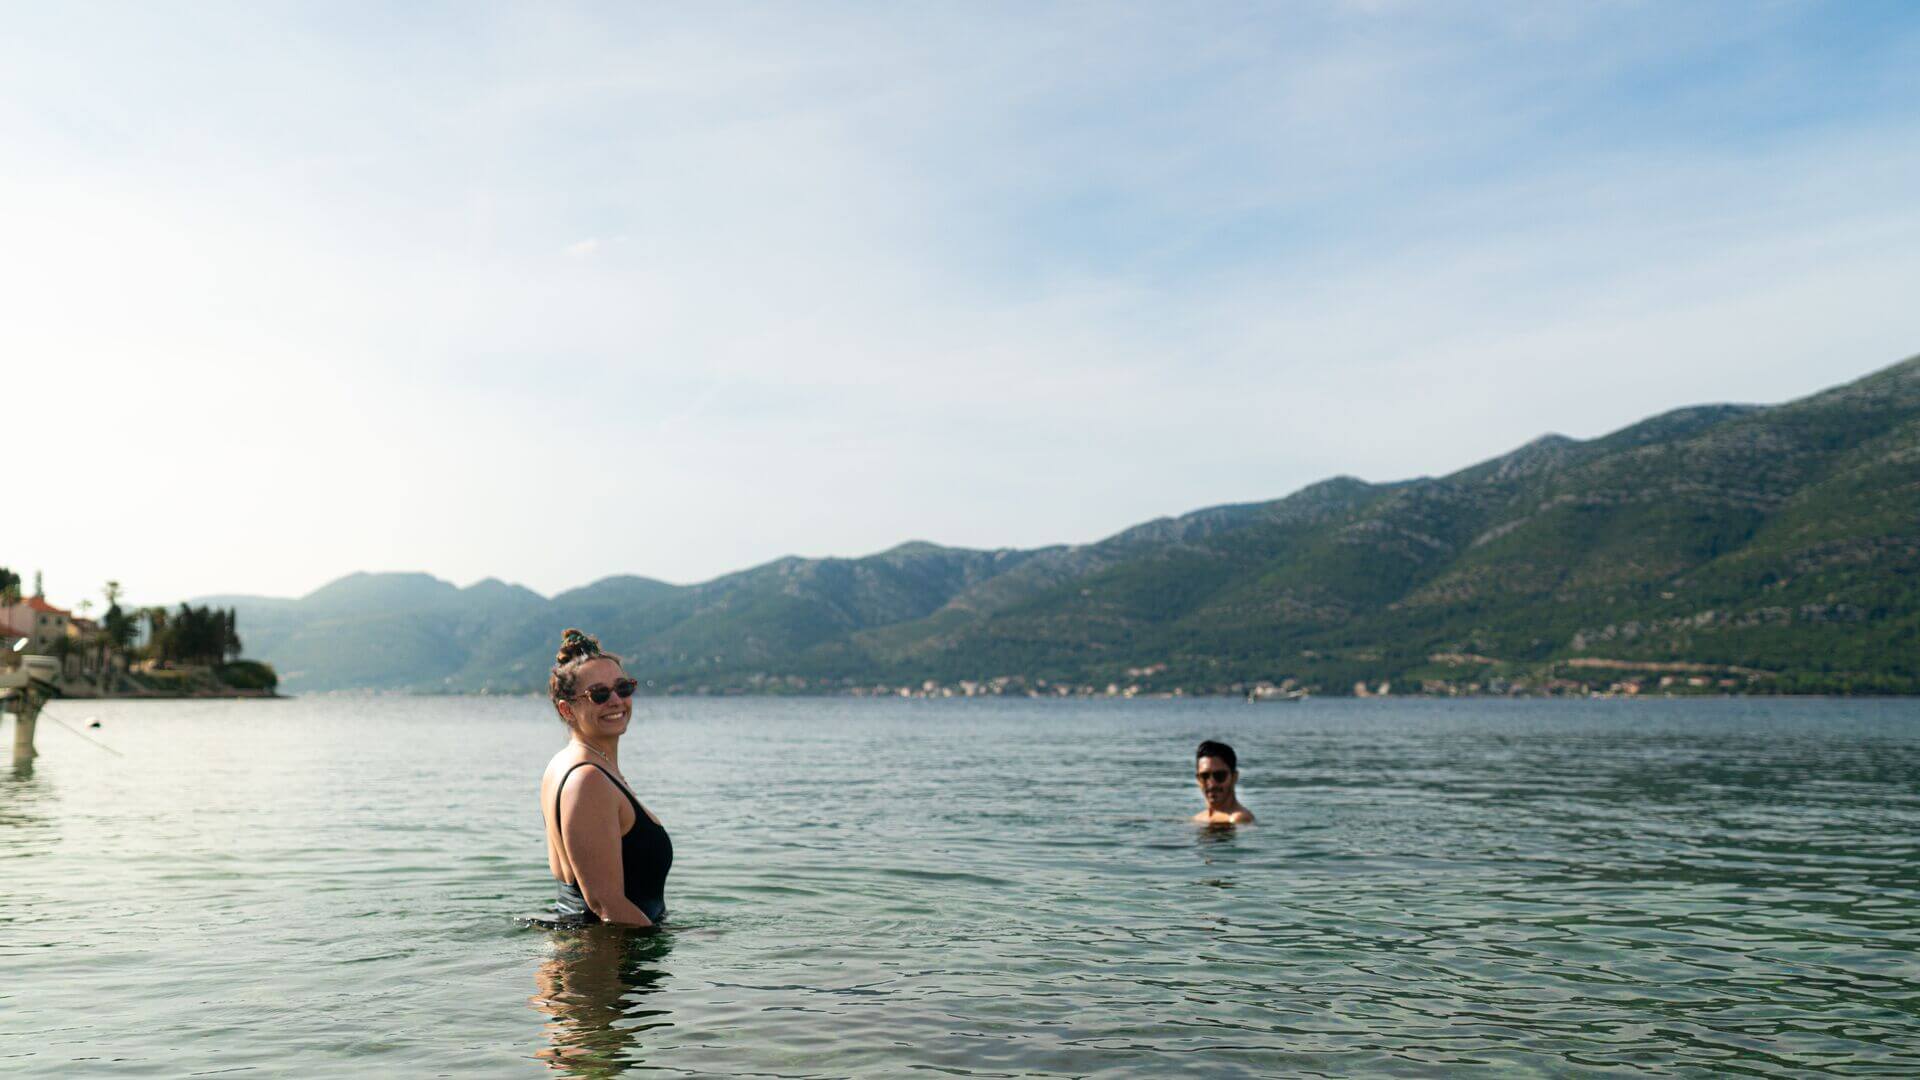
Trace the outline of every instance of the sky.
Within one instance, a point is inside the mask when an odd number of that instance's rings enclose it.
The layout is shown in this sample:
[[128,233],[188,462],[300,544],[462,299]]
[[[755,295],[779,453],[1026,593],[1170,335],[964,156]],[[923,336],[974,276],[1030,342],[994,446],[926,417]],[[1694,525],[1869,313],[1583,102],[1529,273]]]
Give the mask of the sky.
[[423,570],[461,584],[493,576],[551,593],[624,572],[690,583],[782,556],[867,555],[911,539],[983,549],[1088,542],[1160,515],[1278,497],[1333,474],[1383,481],[1450,472],[1552,431],[1586,439],[1690,403],[1788,401],[1920,353],[1920,9],[1875,2],[926,4],[0,3],[0,431],[14,483],[0,519],[0,565],[44,574],[50,600],[71,605],[113,578],[140,604],[213,594],[301,595],[349,571]]

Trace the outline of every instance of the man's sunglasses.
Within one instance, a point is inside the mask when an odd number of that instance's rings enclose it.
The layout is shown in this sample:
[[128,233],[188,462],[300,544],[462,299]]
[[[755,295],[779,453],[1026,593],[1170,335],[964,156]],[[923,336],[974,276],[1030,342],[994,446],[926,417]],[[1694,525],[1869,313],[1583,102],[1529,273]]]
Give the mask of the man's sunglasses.
[[617,679],[611,688],[605,685],[592,686],[582,694],[575,695],[576,698],[583,696],[589,698],[595,705],[604,705],[614,693],[623,699],[631,698],[637,686],[637,680],[629,678]]
[[1231,770],[1217,769],[1209,771],[1196,771],[1196,778],[1203,781],[1209,779],[1222,783],[1226,781],[1231,774]]

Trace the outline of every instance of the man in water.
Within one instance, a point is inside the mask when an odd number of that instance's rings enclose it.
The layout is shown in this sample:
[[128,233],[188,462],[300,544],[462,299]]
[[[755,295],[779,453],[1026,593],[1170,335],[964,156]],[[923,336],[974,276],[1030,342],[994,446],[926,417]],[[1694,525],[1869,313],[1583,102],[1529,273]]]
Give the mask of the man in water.
[[1238,777],[1237,760],[1234,750],[1224,743],[1210,740],[1199,743],[1196,754],[1196,779],[1206,803],[1206,809],[1192,818],[1195,823],[1222,824],[1253,823],[1254,815],[1238,802],[1236,791]]

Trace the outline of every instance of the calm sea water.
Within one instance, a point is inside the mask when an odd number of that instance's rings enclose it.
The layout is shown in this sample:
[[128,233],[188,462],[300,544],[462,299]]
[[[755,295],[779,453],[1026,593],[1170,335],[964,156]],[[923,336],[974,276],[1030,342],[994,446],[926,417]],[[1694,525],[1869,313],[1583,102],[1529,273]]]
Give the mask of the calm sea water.
[[[606,1076],[632,1069],[701,1076],[1116,1075],[1719,1073],[1914,1075],[1920,1065],[1920,703],[1803,701],[1521,702],[1066,702],[658,701],[642,704],[622,757],[641,795],[673,832],[672,928],[656,935],[532,930],[518,920],[550,901],[535,785],[563,730],[536,699],[319,698],[279,702],[55,703],[42,722],[35,766],[0,774],[0,1074]],[[1242,752],[1244,798],[1261,823],[1227,832],[1192,827],[1191,747],[1202,737],[1225,737]]]

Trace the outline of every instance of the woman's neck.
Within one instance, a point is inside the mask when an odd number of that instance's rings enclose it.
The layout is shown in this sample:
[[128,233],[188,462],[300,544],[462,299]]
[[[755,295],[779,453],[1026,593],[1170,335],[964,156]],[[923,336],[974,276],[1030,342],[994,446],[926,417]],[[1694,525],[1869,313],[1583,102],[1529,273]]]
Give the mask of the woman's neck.
[[576,731],[571,740],[587,749],[589,758],[593,760],[600,760],[618,767],[617,738],[590,738]]

